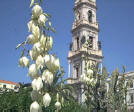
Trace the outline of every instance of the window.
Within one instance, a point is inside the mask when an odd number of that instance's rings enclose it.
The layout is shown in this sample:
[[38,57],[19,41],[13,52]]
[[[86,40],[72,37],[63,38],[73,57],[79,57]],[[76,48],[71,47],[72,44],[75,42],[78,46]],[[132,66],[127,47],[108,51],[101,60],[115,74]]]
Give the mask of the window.
[[6,85],[3,85],[3,88],[6,89]]
[[82,36],[81,43],[82,44],[83,44],[87,41],[86,40],[85,36]]
[[91,22],[92,22],[92,13],[89,9],[88,14],[88,21]]
[[92,48],[93,48],[93,37],[89,36],[89,40],[90,44],[89,47]]
[[17,86],[15,86],[14,89],[17,89]]
[[134,97],[133,93],[130,93],[130,103],[134,103]]
[[130,83],[130,88],[133,88],[133,82]]
[[101,49],[101,43],[102,42],[98,41],[98,47],[100,51]]
[[76,38],[77,46],[77,51],[79,48],[79,37]]
[[79,69],[80,68],[76,67],[76,78],[80,77],[79,76]]

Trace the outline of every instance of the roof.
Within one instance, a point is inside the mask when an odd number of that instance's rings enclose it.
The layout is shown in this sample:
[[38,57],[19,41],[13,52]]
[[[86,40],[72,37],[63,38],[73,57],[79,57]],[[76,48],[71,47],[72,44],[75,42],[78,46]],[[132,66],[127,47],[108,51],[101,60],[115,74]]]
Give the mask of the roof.
[[18,85],[19,84],[11,81],[1,80],[0,79],[0,83],[10,84],[14,85]]
[[134,71],[130,71],[128,72],[123,73],[125,74],[130,74],[134,73]]
[[122,73],[119,75],[123,75],[124,73],[125,77],[134,77],[134,71],[130,71],[128,72]]

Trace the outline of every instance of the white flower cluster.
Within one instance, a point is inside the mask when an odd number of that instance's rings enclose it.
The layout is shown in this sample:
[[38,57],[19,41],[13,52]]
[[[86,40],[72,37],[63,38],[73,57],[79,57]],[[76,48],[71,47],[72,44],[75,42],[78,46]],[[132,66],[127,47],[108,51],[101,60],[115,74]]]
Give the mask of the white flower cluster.
[[[46,36],[43,29],[45,27],[46,23],[48,20],[47,16],[43,13],[43,9],[38,5],[37,4],[33,6],[32,11],[32,16],[30,22],[28,22],[28,26],[29,32],[31,32],[27,38],[27,43],[33,46],[31,50],[29,50],[29,56],[31,59],[31,63],[30,60],[26,56],[22,56],[19,61],[19,65],[23,67],[28,67],[29,70],[28,73],[32,80],[32,86],[33,90],[31,93],[31,97],[34,102],[32,103],[30,108],[30,112],[41,112],[41,107],[38,101],[39,98],[43,95],[42,100],[43,98],[43,103],[45,107],[49,106],[51,102],[51,98],[49,94],[50,93],[42,93],[43,86],[45,86],[42,84],[47,84],[51,86],[52,82],[53,84],[54,74],[56,74],[60,68],[60,63],[59,59],[52,55],[48,54],[49,50],[52,49],[53,43],[53,38],[50,36]],[[60,102],[56,102],[55,105],[55,106],[58,110],[62,107],[61,106]]]
[[57,109],[58,110],[62,109],[61,108],[61,103],[59,101],[59,94],[57,92],[57,103],[56,101],[55,106]]
[[92,69],[88,69],[88,71],[87,69],[83,75],[82,74],[80,78],[81,82],[91,85],[95,85],[97,81],[96,80],[93,76],[93,70]]

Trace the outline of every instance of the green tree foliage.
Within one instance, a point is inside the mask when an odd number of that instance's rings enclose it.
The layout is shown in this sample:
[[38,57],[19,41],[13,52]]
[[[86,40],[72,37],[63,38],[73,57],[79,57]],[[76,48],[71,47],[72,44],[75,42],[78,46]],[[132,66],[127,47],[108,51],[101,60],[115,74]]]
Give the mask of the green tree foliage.
[[[5,110],[12,112],[12,111],[15,112],[29,112],[29,109],[32,102],[30,95],[32,90],[31,86],[26,86],[22,84],[19,85],[21,85],[20,88],[19,92],[17,93],[13,91],[7,92],[3,92],[0,96],[0,112],[5,111],[3,110],[7,111]],[[60,112],[87,112],[84,107],[84,106],[79,104],[75,99],[74,101],[74,98],[68,95],[69,96],[64,97],[64,102],[60,101],[64,104],[62,104],[62,110],[61,108]],[[42,110],[45,112],[55,112],[56,108],[52,105],[54,105],[56,100],[55,95],[53,95],[55,93],[51,91],[52,92],[52,101],[49,107],[45,108],[43,105]],[[56,87],[55,85],[56,88],[53,91],[57,91],[56,89],[57,87],[58,88],[58,86]],[[65,88],[67,88],[67,86],[64,87],[64,84],[63,87]],[[65,95],[64,93],[61,95]],[[59,87],[59,89],[58,90],[61,88]]]
[[129,79],[125,76],[126,74],[125,75],[125,70],[123,67],[123,74],[120,74],[117,68],[112,74],[108,82],[109,84],[109,88],[107,98],[108,96],[108,109],[114,111],[114,110],[118,110],[118,112],[128,112],[127,100],[127,96],[128,88],[129,88],[133,78],[132,76],[131,79]]
[[12,91],[8,92],[6,91],[0,94],[0,108],[1,112],[3,110],[26,110],[28,109],[29,111],[29,107],[32,101],[30,97],[31,87],[23,87],[23,85],[21,85],[19,92],[16,92]]
[[[58,91],[62,98],[58,99],[62,102],[62,109],[58,112],[94,112],[92,111],[101,112],[113,112],[116,110],[118,110],[118,112],[129,112],[126,99],[128,88],[130,86],[131,82],[131,80],[128,81],[125,77],[125,76],[124,72],[121,76],[117,68],[110,76],[108,73],[105,67],[103,68],[102,73],[100,73],[98,67],[94,68],[94,76],[97,76],[97,82],[94,86],[85,84],[83,89],[86,96],[87,101],[86,99],[85,103],[81,104],[78,103],[71,94],[76,88],[76,86],[75,85],[71,84],[70,85],[63,83],[66,81],[61,79],[62,73],[58,74],[56,78],[55,76],[55,82],[52,87],[54,88],[52,89],[48,89],[49,87],[47,89],[51,95],[52,96],[52,100],[50,106],[46,108],[43,107],[45,106],[42,106],[42,110],[46,112],[55,112],[56,108],[54,106],[56,99],[54,92],[57,93]],[[13,91],[9,92],[6,92],[6,91],[2,94],[0,94],[0,111],[5,110],[16,110],[16,112],[24,110],[27,112],[29,111],[29,108],[32,101],[30,96],[32,89],[30,86],[26,87],[22,84],[21,84],[19,92],[17,93]],[[63,96],[64,97],[64,101],[65,102],[61,101]],[[107,88],[107,84],[109,84],[109,89]],[[126,80],[128,83],[125,85],[124,86]]]
[[129,79],[127,78],[125,73],[125,69],[123,69],[123,74],[119,73],[118,69],[115,70],[111,75],[109,74],[108,73],[105,67],[103,69],[101,74],[97,66],[95,69],[94,67],[94,75],[96,75],[97,81],[97,83],[96,84],[92,86],[93,85],[84,85],[85,89],[84,87],[86,97],[87,97],[85,102],[87,106],[90,111],[101,112],[115,112],[116,109],[119,112],[129,112],[127,98],[128,88],[129,88],[131,83],[132,83],[133,78]]

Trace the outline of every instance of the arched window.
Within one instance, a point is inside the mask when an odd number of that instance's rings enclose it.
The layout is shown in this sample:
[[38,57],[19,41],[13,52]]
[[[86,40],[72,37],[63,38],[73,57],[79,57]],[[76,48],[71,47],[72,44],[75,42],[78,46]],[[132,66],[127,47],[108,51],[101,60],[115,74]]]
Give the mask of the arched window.
[[79,76],[79,67],[76,67],[76,78],[80,77]]
[[82,44],[83,44],[87,41],[86,40],[85,36],[82,36],[81,43]]
[[92,22],[92,13],[89,9],[88,14],[88,21],[91,22]]
[[90,44],[89,47],[92,48],[93,48],[93,37],[91,36],[89,36],[89,40]]
[[76,40],[77,46],[77,50],[79,50],[79,37],[77,37]]

